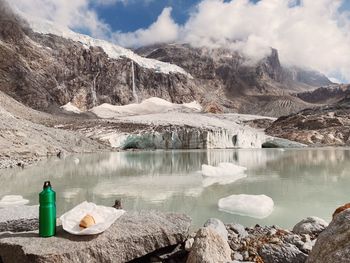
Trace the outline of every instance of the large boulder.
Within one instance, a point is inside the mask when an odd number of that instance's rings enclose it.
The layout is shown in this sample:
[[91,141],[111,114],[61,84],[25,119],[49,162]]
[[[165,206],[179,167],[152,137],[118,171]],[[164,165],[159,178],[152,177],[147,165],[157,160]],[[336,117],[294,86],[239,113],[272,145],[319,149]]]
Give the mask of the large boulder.
[[221,220],[214,218],[209,218],[204,225],[204,227],[209,227],[211,228],[219,234],[224,240],[228,241],[228,232],[225,226]]
[[231,261],[231,250],[227,242],[213,229],[209,227],[205,227],[199,229],[196,235],[194,243],[190,253],[187,260],[187,263],[225,263]]
[[39,206],[17,206],[15,207],[9,207],[0,209],[0,233],[8,231],[13,232],[17,232],[37,230],[39,221],[38,222],[38,218]]
[[350,209],[348,209],[335,216],[333,220],[325,230],[319,235],[315,245],[312,250],[306,263],[326,263],[333,262],[350,263]]
[[328,223],[322,219],[317,217],[309,217],[307,218],[302,220],[294,226],[292,231],[297,234],[302,234],[317,235],[323,231],[328,225]]
[[191,219],[185,215],[172,213],[166,214],[158,212],[136,212],[134,213],[126,213],[120,218],[108,229],[103,234],[88,236],[74,236],[64,231],[62,227],[58,227],[56,236],[49,238],[40,238],[37,232],[30,232],[17,235],[6,234],[0,237],[0,258],[4,263],[11,262],[25,263],[30,262],[58,262],[62,263],[69,262],[127,262],[143,256],[162,248],[178,244],[184,242],[189,234]]

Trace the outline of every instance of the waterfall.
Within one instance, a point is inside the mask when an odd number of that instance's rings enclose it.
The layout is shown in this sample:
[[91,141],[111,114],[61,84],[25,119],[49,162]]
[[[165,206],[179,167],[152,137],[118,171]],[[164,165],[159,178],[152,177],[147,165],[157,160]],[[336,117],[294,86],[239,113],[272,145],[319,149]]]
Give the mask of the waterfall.
[[138,97],[136,92],[135,81],[134,65],[134,63],[132,60],[132,88],[133,96],[136,102],[137,104],[138,102]]
[[97,102],[96,87],[96,80],[100,73],[99,71],[94,78],[93,81],[91,89],[92,99],[92,103],[93,107],[95,107]]

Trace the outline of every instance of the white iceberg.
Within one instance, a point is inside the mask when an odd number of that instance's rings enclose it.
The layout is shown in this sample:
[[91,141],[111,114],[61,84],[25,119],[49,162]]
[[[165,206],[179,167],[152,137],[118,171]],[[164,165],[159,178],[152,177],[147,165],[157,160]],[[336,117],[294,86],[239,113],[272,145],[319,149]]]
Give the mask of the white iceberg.
[[246,167],[239,166],[232,163],[219,163],[217,167],[203,164],[202,167],[202,172],[203,176],[209,177],[228,176],[232,176],[244,173],[247,169]]
[[239,195],[233,195],[220,199],[218,203],[219,210],[226,212],[260,219],[268,217],[272,213],[274,208],[274,204],[273,200],[269,197],[265,195],[249,195],[241,194]]
[[7,195],[3,197],[2,198],[0,201],[0,208],[14,206],[19,206],[24,205],[30,202],[28,201],[30,200],[25,199],[20,195]]

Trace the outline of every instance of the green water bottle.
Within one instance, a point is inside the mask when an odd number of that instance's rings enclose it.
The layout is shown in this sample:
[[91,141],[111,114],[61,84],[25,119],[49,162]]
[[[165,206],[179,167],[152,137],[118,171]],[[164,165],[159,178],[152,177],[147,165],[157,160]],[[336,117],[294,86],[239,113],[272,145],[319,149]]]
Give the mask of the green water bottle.
[[56,231],[56,193],[52,189],[50,181],[46,181],[43,186],[43,190],[39,195],[39,236],[44,237],[50,237],[55,235]]

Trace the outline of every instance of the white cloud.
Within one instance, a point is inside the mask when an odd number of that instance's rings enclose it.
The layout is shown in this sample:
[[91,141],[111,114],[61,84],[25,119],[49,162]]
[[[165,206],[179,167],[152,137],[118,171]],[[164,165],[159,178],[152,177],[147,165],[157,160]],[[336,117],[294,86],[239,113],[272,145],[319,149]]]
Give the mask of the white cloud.
[[[69,27],[77,30],[81,30],[87,32],[93,36],[98,37],[105,37],[110,31],[109,26],[101,20],[98,17],[95,11],[90,6],[91,2],[98,3],[94,0],[7,0],[9,4],[23,12],[38,17],[50,20],[61,25]],[[96,0],[107,5],[107,1],[112,2],[110,0]]]
[[279,50],[282,63],[287,64],[313,68],[330,75],[338,70],[345,79],[350,80],[350,34],[349,28],[350,24],[350,18],[339,12],[341,0],[302,0],[300,6],[295,5],[295,1],[285,0],[262,0],[255,5],[247,0],[234,0],[227,2],[220,0],[204,0],[198,5],[196,10],[191,14],[190,18],[183,28],[183,34],[184,40],[195,45],[224,46],[229,46],[255,58],[263,57],[269,48],[273,47]]
[[174,21],[171,17],[171,13],[172,9],[168,7],[164,8],[162,12],[154,23],[150,25],[147,29],[139,29],[134,32],[124,33],[117,32],[113,34],[113,39],[118,43],[124,46],[140,46],[153,44],[158,43],[165,43],[175,41],[179,38],[179,27]]

